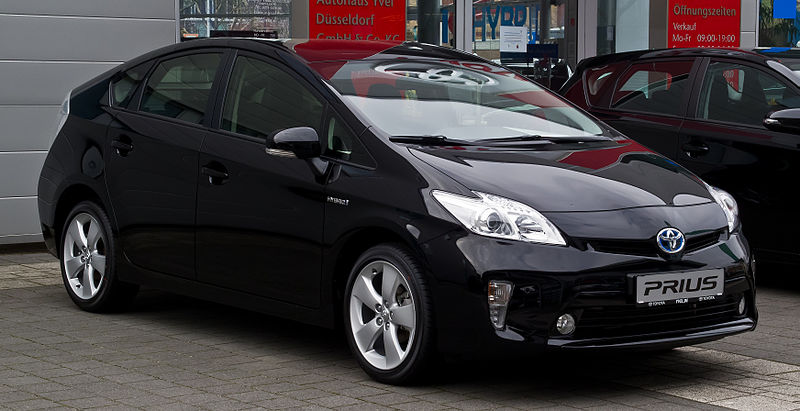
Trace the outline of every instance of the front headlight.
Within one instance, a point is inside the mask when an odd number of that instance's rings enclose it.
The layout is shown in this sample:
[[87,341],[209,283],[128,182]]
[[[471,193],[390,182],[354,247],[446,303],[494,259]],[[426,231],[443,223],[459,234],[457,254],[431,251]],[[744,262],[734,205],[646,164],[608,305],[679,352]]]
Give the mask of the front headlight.
[[733,232],[738,225],[738,206],[734,198],[730,194],[723,190],[709,185],[708,190],[718,204],[722,209],[727,219],[728,223],[729,232]]
[[479,198],[472,198],[442,191],[432,191],[433,197],[469,230],[477,234],[497,238],[563,246],[567,244],[559,231],[549,220],[540,213],[527,205],[505,198],[489,194],[474,192]]

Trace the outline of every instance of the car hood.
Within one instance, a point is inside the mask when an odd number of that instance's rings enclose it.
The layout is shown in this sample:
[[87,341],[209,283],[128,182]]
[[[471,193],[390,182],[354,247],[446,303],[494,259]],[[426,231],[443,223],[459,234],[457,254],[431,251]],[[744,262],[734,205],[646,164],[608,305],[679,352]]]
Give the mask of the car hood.
[[684,206],[707,203],[714,201],[702,181],[679,165],[633,141],[625,139],[599,142],[544,145],[538,148],[458,146],[445,147],[427,146],[413,146],[408,149],[414,155],[471,190],[498,195],[523,202],[542,212],[572,212],[617,210],[629,208],[667,205]]

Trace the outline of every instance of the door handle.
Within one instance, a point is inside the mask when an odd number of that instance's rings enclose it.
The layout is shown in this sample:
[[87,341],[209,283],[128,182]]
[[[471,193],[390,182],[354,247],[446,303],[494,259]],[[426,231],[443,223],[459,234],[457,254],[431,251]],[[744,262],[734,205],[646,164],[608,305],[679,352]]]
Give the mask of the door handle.
[[[111,141],[111,147],[114,148],[117,154],[123,157],[127,156],[133,149],[133,146],[128,138],[124,136],[121,136],[120,139],[116,139]],[[127,140],[129,141],[123,141],[123,139]]]
[[690,142],[682,145],[682,150],[690,157],[698,157],[704,155],[708,153],[710,149],[708,145],[704,143],[700,142]]
[[[209,183],[213,185],[219,185],[224,184],[226,180],[228,180],[229,176],[228,172],[221,165],[217,164],[210,164],[202,167],[201,170],[202,174],[208,176]],[[222,168],[222,170],[219,169]]]

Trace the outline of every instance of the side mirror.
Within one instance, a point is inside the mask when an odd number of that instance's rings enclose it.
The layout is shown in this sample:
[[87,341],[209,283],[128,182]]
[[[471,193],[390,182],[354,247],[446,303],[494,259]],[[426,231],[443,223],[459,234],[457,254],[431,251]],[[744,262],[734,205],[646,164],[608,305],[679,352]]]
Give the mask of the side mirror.
[[798,134],[800,134],[800,109],[786,109],[769,113],[763,121],[765,127],[771,130],[787,132]]
[[294,157],[301,159],[309,159],[321,156],[321,146],[317,132],[313,128],[307,127],[295,127],[282,130],[271,134],[267,139],[267,153],[272,155]]

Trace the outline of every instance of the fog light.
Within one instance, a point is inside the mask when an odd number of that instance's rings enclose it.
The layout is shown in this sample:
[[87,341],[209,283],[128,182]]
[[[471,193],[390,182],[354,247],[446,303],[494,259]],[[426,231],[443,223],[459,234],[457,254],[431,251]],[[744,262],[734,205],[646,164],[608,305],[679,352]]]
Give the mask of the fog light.
[[508,282],[498,281],[490,281],[488,288],[488,299],[490,320],[495,328],[499,330],[504,328],[506,319],[507,307],[510,301],[513,290],[513,284]]
[[738,306],[738,313],[739,315],[743,315],[745,313],[746,309],[746,301],[744,297],[741,297]]
[[557,319],[556,328],[559,333],[563,335],[568,335],[573,333],[576,327],[575,318],[570,314],[563,314]]

